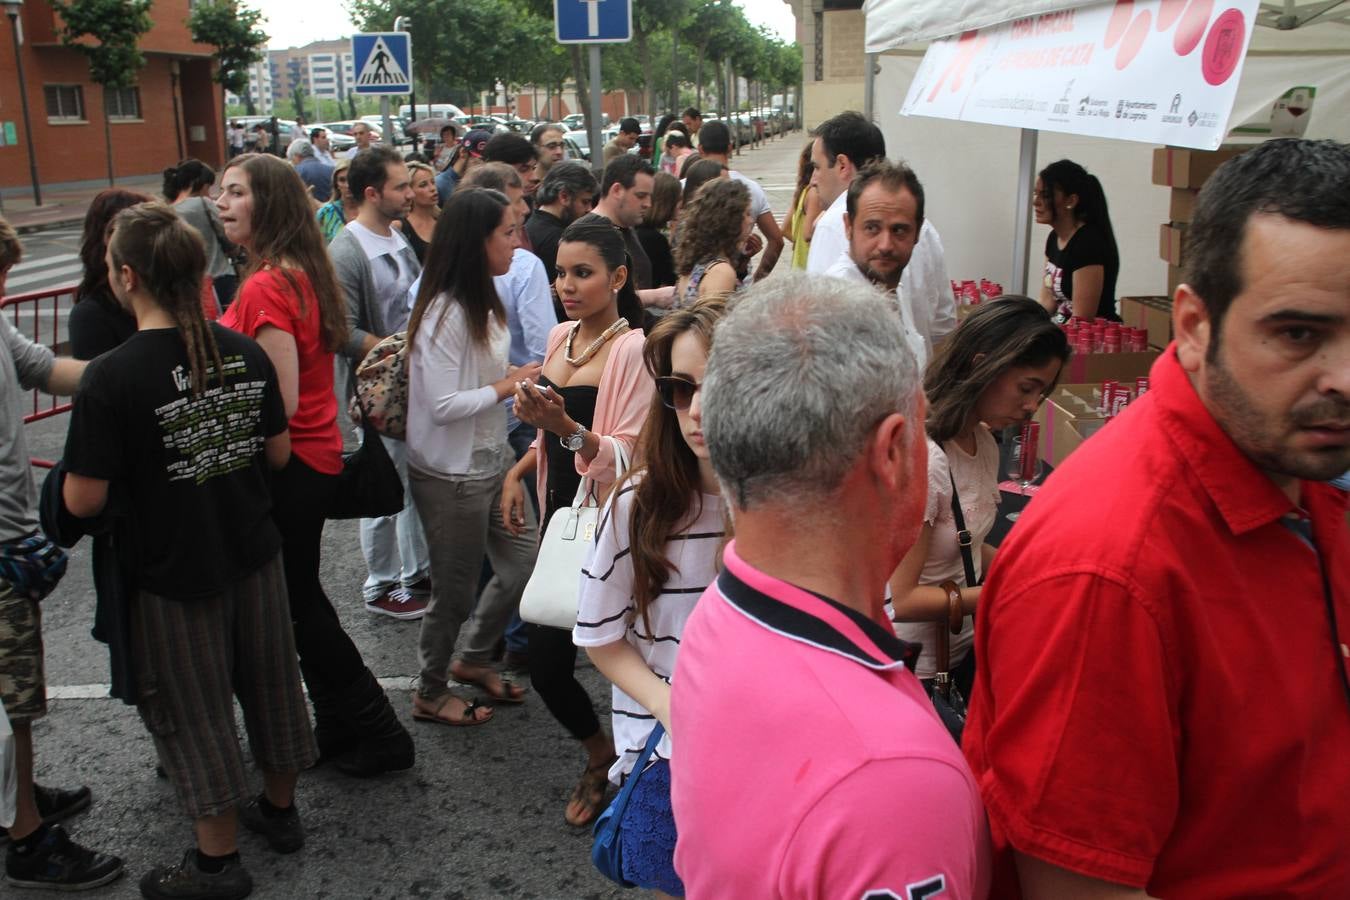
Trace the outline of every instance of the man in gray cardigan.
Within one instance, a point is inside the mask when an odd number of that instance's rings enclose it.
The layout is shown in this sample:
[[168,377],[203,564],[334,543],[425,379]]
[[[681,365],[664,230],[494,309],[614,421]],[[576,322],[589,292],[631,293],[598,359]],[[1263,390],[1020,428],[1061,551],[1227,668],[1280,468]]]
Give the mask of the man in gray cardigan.
[[[348,184],[353,196],[361,199],[359,213],[329,244],[329,251],[346,300],[350,337],[338,361],[337,383],[343,408],[354,391],[354,368],[382,338],[406,330],[410,307],[409,289],[420,274],[420,264],[407,241],[392,223],[409,210],[412,196],[409,173],[396,151],[388,147],[376,147],[357,153],[348,170]],[[405,485],[405,508],[395,516],[361,520],[360,541],[369,572],[363,590],[367,611],[400,619],[419,619],[424,613],[430,591],[428,551],[421,523],[408,488],[405,442],[382,437]]]

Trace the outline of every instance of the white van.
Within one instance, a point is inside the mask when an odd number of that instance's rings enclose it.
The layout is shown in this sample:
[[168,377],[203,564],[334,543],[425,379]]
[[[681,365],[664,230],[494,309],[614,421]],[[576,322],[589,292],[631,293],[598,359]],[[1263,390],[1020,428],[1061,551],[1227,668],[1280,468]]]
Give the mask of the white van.
[[[454,104],[419,104],[417,106],[417,119],[438,118],[456,118],[464,115],[463,111]],[[398,117],[407,122],[412,112],[412,106],[407,103],[399,107]]]

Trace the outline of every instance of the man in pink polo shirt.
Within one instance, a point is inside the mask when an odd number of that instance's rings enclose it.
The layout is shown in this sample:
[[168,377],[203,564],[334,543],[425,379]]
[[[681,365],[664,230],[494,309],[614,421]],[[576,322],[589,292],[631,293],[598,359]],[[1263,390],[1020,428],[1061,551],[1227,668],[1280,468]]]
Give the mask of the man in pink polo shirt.
[[985,818],[972,774],[908,668],[916,649],[897,640],[882,612],[884,584],[918,534],[925,500],[927,461],[920,376],[893,304],[866,285],[818,276],[784,274],[751,287],[718,328],[704,383],[690,410],[702,429],[734,520],[736,537],[724,553],[725,570],[703,596],[686,627],[672,685],[672,800],[679,835],[674,862],[690,898],[984,898],[989,886],[989,845]]

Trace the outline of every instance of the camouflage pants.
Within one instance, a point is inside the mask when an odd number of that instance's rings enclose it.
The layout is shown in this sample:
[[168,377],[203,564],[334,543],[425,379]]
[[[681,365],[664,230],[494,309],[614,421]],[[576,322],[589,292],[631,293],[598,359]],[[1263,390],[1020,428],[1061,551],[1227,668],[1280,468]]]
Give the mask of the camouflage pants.
[[0,580],[0,699],[10,720],[19,723],[29,722],[46,714],[45,672],[44,667],[40,608],[37,602],[16,593],[8,583]]

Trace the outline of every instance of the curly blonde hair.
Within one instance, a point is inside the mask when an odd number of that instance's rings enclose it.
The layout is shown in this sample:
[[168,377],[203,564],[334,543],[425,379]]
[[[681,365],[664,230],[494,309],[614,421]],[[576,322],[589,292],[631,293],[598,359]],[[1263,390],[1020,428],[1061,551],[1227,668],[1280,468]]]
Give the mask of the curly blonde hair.
[[678,242],[674,252],[677,273],[682,276],[689,275],[698,263],[721,257],[730,260],[738,251],[743,219],[750,202],[749,190],[741,183],[728,179],[714,179],[703,186],[688,205],[681,219]]

